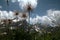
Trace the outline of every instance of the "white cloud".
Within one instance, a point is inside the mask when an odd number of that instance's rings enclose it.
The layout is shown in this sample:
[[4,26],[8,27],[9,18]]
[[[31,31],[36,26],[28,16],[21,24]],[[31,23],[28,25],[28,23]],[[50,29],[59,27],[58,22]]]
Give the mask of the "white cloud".
[[[56,25],[60,24],[60,20],[59,22],[60,18],[60,10],[52,10],[52,14],[48,14],[49,18],[56,24],[58,24]],[[48,11],[49,11],[49,10],[48,9]]]
[[36,18],[30,18],[30,23],[33,24],[38,23],[41,19],[41,17],[37,15]]
[[37,15],[35,18],[30,18],[31,23],[33,24],[40,23],[44,25],[46,25],[55,26],[60,25],[60,20],[59,22],[60,18],[60,10],[55,10],[49,9],[51,10],[47,10],[47,15],[43,16],[42,17]]
[[[1,11],[0,9],[0,20],[8,19],[12,19],[16,18],[15,13],[16,12],[10,11]],[[25,12],[26,16],[25,18],[22,17],[23,13],[21,11],[18,16],[17,15],[18,20],[23,20],[28,18],[28,12]]]
[[[47,10],[47,15],[40,17],[42,16],[36,15],[36,17],[34,18],[30,17],[30,23],[33,24],[40,23],[44,25],[48,25],[53,26],[60,25],[60,10],[55,10],[49,9],[51,10]],[[0,9],[0,19],[7,19],[5,18],[9,19],[13,19],[14,17],[14,12],[10,11],[9,12],[5,11],[1,11]],[[18,19],[23,19],[21,18],[20,18]],[[19,15],[19,17],[20,17],[20,16]],[[27,21],[28,21],[28,20],[27,19]]]
[[0,9],[0,19],[10,19],[15,18],[13,16],[13,12],[11,11],[7,12],[9,11],[1,11]]

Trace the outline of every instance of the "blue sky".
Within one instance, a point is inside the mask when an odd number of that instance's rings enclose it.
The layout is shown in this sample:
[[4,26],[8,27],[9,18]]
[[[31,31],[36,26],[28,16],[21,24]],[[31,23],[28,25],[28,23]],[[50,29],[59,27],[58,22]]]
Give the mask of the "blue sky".
[[[30,19],[31,23],[37,23],[37,22],[49,25],[55,25],[60,24],[60,20],[59,22],[60,18],[60,0],[38,0],[38,2],[36,3],[38,3],[36,8],[30,13],[30,17],[32,17]],[[12,11],[17,10],[22,11],[21,8],[21,6],[19,6],[19,2],[15,1],[17,2],[13,2],[10,0],[9,2],[9,6],[7,6],[7,4],[5,0],[0,0],[0,10],[3,11]],[[34,0],[30,0],[32,1]],[[53,22],[52,23],[52,21],[53,21]]]
[[44,15],[45,15],[47,10],[52,9],[60,10],[60,0],[39,0],[38,3],[38,5],[37,9],[39,14],[43,16]]
[[[60,0],[38,0],[38,4],[37,7],[33,10],[34,11],[30,13],[33,15],[30,16],[35,17],[37,15],[41,16],[46,15],[46,11],[50,9],[60,10]],[[6,5],[6,1],[4,0],[0,0],[0,6],[2,6],[2,8],[0,8],[0,10],[9,10],[7,11],[12,10],[21,10],[21,7],[19,7],[18,2],[12,3],[13,2],[9,1],[9,6]]]

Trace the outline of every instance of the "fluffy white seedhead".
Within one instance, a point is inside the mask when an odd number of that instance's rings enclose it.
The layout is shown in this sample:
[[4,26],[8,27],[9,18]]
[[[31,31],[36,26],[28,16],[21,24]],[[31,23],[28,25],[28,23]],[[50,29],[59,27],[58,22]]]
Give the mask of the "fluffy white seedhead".
[[37,4],[37,0],[11,0],[13,3],[18,2],[20,7],[22,7],[20,8],[24,10],[25,9],[26,10],[28,5],[30,4],[32,9],[36,8]]
[[[36,7],[37,5],[37,0],[18,0],[19,4],[20,5],[22,9],[27,9],[27,7],[30,3],[32,9]],[[29,4],[28,5],[28,3],[29,3]]]

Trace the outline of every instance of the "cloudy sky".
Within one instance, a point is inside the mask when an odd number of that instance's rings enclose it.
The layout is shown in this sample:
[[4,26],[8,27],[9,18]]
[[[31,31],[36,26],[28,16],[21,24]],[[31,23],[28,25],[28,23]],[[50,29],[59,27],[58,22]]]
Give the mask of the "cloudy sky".
[[[60,24],[59,19],[60,21],[60,0],[32,0],[26,1],[28,0],[19,1],[21,0],[9,0],[9,6],[7,6],[6,0],[0,0],[0,11],[12,11],[17,10],[22,11],[21,7],[22,9],[24,5],[25,7],[25,3],[29,2],[29,1],[31,2],[32,6],[32,7],[36,7],[34,9],[30,14],[30,20],[32,24],[33,22],[33,24],[38,22],[43,24],[52,25],[56,25]],[[21,4],[20,5],[20,3],[21,3]],[[23,5],[22,6],[22,4],[23,4]],[[3,14],[2,13],[2,15],[3,15]]]

